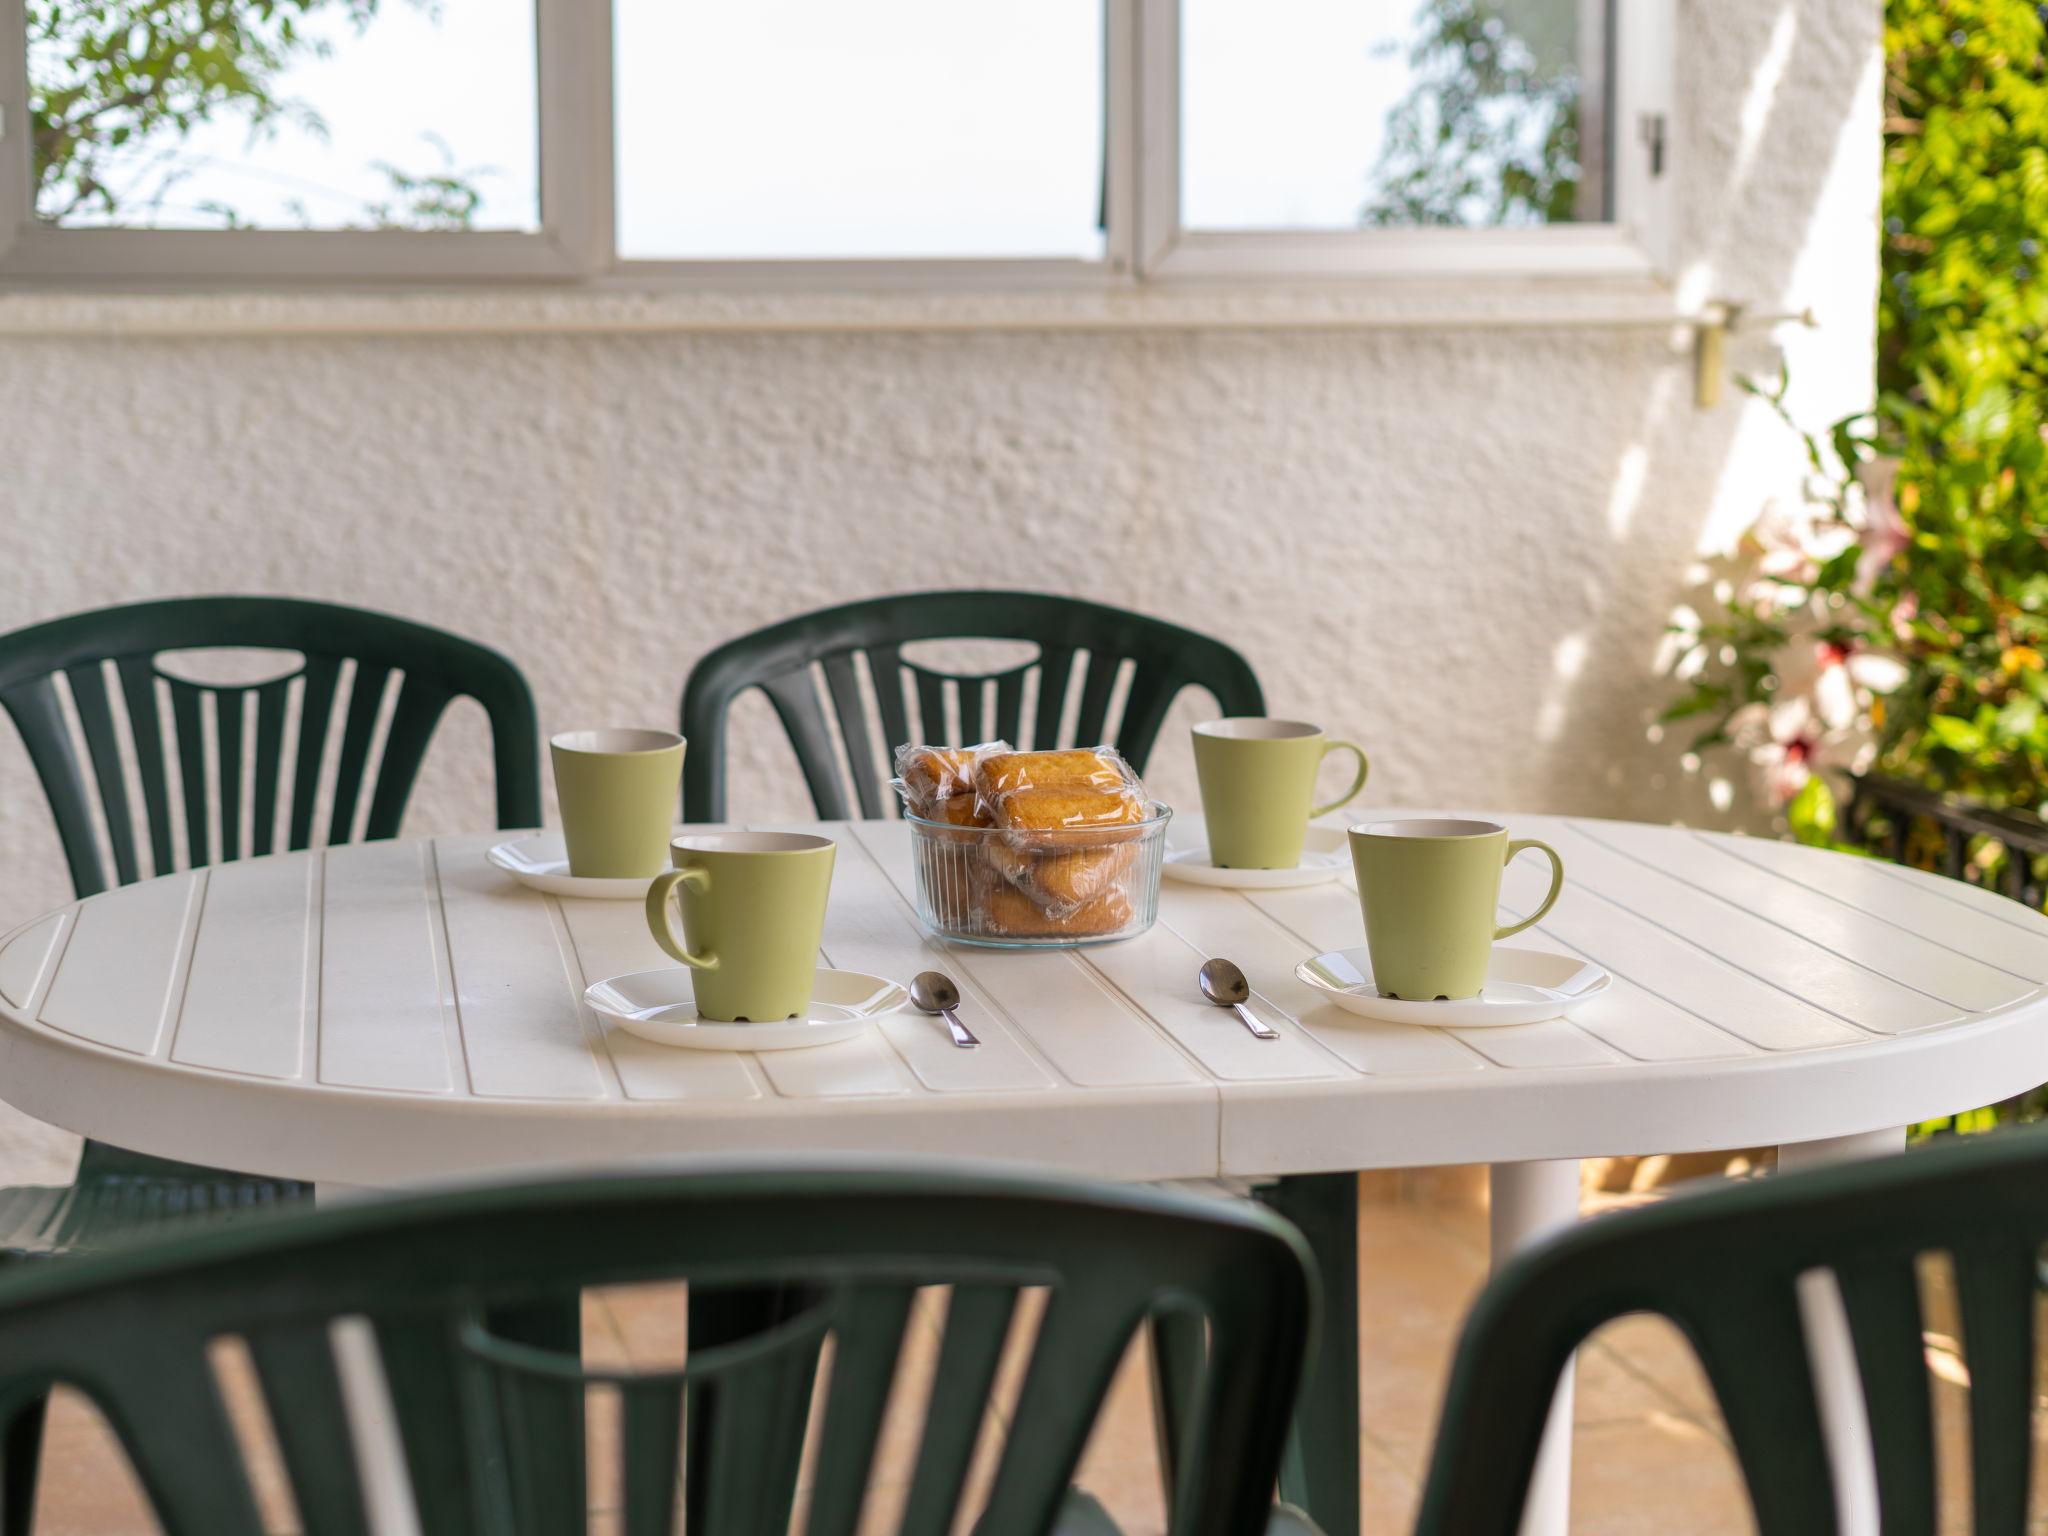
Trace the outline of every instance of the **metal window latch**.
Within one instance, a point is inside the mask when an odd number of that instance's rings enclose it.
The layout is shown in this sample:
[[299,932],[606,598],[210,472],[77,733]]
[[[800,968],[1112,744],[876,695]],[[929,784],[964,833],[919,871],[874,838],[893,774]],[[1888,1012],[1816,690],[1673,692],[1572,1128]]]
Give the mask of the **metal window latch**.
[[1667,117],[1661,113],[1642,113],[1639,118],[1639,138],[1649,152],[1651,178],[1659,178],[1664,174],[1667,136]]

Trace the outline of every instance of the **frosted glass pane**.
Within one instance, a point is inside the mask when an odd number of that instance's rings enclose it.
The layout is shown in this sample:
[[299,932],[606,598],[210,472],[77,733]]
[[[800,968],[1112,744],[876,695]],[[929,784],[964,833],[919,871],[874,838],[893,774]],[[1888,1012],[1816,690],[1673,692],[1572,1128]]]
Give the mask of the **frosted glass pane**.
[[27,0],[37,215],[66,226],[534,229],[539,219],[535,42],[532,0],[291,0],[265,7],[214,0],[125,0],[93,6]]
[[1102,0],[620,0],[615,7],[619,247],[627,258],[1090,257],[1099,255],[1103,114]]
[[1606,114],[1583,109],[1582,92],[1600,77],[1604,0],[1184,0],[1182,15],[1183,222],[1195,229],[1342,229],[1423,224],[1474,226],[1528,225],[1602,217],[1597,126]]

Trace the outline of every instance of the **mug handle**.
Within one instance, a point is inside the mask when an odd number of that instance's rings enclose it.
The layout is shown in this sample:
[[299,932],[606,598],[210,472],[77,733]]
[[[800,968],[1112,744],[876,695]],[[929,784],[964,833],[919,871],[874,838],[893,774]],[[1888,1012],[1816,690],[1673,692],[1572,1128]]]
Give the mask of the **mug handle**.
[[696,955],[689,952],[684,938],[675,930],[669,901],[676,886],[686,884],[698,892],[709,891],[710,872],[700,866],[669,870],[657,875],[650,886],[646,900],[647,921],[653,936],[664,951],[685,965],[695,969],[715,970],[719,963],[716,954]]
[[1326,804],[1314,807],[1309,814],[1312,819],[1338,809],[1356,797],[1365,787],[1369,771],[1369,762],[1363,749],[1350,741],[1333,740],[1325,743],[1322,756],[1327,757],[1330,752],[1340,750],[1348,751],[1356,756],[1358,763],[1356,777],[1342,795]]
[[1561,892],[1564,875],[1561,858],[1549,845],[1538,840],[1522,839],[1508,842],[1504,863],[1511,861],[1521,852],[1533,849],[1542,852],[1549,860],[1552,867],[1552,877],[1549,891],[1536,911],[1518,923],[1497,929],[1494,935],[1496,941],[1520,932],[1540,921],[1550,910]]

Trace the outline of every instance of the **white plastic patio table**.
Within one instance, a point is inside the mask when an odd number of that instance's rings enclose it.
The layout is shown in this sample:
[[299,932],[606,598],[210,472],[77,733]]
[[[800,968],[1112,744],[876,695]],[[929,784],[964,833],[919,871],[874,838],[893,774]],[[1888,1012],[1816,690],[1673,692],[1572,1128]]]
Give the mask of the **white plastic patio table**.
[[[841,1045],[758,1055],[677,1051],[609,1029],[580,1002],[589,981],[669,963],[648,936],[639,904],[543,898],[484,862],[500,832],[356,845],[169,875],[77,902],[0,937],[0,1092],[29,1115],[159,1155],[343,1185],[385,1187],[485,1171],[530,1171],[678,1153],[874,1153],[1023,1159],[1131,1181],[1491,1163],[1497,1254],[1577,1217],[1577,1158],[1780,1145],[1788,1163],[1895,1149],[1906,1124],[2003,1098],[2048,1080],[2048,918],[1968,885],[1880,863],[1759,840],[1615,822],[1502,817],[1561,852],[1568,880],[1555,910],[1518,942],[1584,955],[1613,971],[1616,984],[1570,1021],[1455,1031],[1373,1023],[1345,1013],[1293,977],[1304,956],[1364,940],[1349,881],[1256,894],[1166,883],[1157,928],[1135,940],[1076,951],[998,951],[945,944],[922,931],[914,915],[909,830],[895,822],[826,825],[840,849],[823,946],[827,963],[899,979],[938,965],[957,979],[980,1050],[955,1049],[941,1021],[904,1011]],[[1829,1281],[1811,1276],[1808,1309],[1849,1530],[1876,1529],[1859,1399]],[[1195,990],[1200,960],[1221,953],[1243,967],[1279,1040],[1261,1041]],[[1527,1529],[1563,1529],[1567,1442],[1551,1436]],[[1546,888],[1540,860],[1508,868],[1503,910],[1527,912]]]

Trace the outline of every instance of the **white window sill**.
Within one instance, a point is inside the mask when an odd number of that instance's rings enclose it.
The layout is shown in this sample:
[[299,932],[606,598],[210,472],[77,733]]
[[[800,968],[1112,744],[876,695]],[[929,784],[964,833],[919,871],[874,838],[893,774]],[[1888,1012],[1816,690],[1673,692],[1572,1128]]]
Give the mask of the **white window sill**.
[[925,291],[752,290],[642,291],[601,287],[483,287],[364,291],[298,289],[168,293],[14,289],[0,292],[0,336],[172,336],[717,332],[1286,330],[1459,328],[1650,329],[1686,323],[1670,288],[1648,277],[1556,278],[1467,276],[1346,282],[1256,282]]

